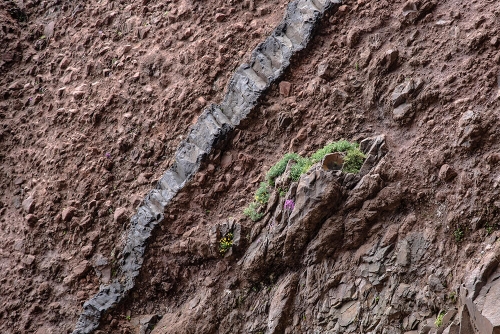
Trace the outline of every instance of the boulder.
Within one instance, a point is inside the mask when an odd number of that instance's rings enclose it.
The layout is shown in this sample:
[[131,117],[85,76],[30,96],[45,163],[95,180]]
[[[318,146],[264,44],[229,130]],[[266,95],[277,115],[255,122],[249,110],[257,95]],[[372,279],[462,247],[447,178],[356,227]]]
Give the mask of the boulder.
[[290,215],[288,222],[288,227],[284,232],[286,235],[283,253],[288,260],[295,261],[302,250],[316,232],[319,225],[325,219],[327,215],[331,215],[343,197],[343,188],[338,182],[335,172],[325,170],[319,166],[315,166],[300,178],[296,192],[294,209]]
[[444,181],[447,182],[448,182],[452,180],[457,176],[457,172],[450,166],[447,164],[445,164],[441,166],[439,173],[439,178]]
[[76,211],[76,208],[71,206],[69,207],[64,208],[61,214],[61,217],[63,221],[68,222],[72,219]]
[[344,162],[343,154],[336,152],[329,154],[325,155],[321,163],[323,169],[326,170],[341,170]]

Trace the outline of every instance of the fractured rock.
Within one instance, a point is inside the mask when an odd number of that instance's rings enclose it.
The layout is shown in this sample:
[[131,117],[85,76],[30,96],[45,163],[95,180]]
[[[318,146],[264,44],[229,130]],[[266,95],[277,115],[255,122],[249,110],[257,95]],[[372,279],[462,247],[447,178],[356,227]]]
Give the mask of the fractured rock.
[[91,266],[89,261],[85,260],[82,260],[75,268],[74,266],[73,273],[74,277],[78,278],[82,277],[90,270]]
[[332,67],[331,66],[328,62],[323,62],[319,64],[317,70],[317,74],[320,78],[325,79],[329,79],[332,77],[333,71]]
[[444,288],[443,284],[442,284],[440,279],[436,276],[432,274],[428,277],[428,282],[429,288],[431,291],[438,292],[442,291]]
[[457,172],[450,166],[447,164],[445,164],[441,166],[439,173],[439,178],[444,181],[447,182],[448,182],[452,180],[457,176]]
[[357,301],[352,301],[343,305],[340,310],[340,315],[339,322],[340,326],[345,327],[349,326],[357,317],[360,309],[360,303]]
[[35,206],[35,205],[33,197],[31,197],[31,196],[27,198],[22,202],[22,206],[25,212],[29,214],[34,212]]
[[387,70],[391,70],[395,68],[397,66],[399,58],[399,51],[396,49],[389,49],[385,54],[385,58],[384,56],[385,61],[385,65]]
[[410,93],[412,93],[414,89],[414,83],[413,79],[403,83],[397,86],[394,90],[391,96],[392,106],[395,108],[404,103],[405,103]]
[[333,172],[324,170],[318,166],[302,176],[299,181],[295,199],[295,207],[289,219],[283,253],[285,257],[291,260],[296,260],[295,255],[300,252],[310,239],[315,231],[318,225],[337,205],[341,201],[343,194],[343,190],[341,186],[337,181]]
[[285,277],[277,287],[271,300],[268,318],[268,324],[267,324],[270,334],[279,333],[283,333],[285,327],[289,309],[293,302],[294,296],[297,289],[298,277],[298,273],[292,273]]
[[393,110],[393,120],[402,124],[404,124],[408,122],[412,118],[414,114],[411,103],[405,103],[398,106],[398,107]]
[[115,210],[113,217],[115,222],[119,224],[125,223],[128,217],[128,213],[126,208],[120,207]]
[[68,222],[72,219],[76,211],[76,208],[71,206],[66,208],[62,211],[61,217],[63,221]]
[[329,154],[325,155],[321,163],[323,169],[326,170],[341,170],[344,162],[343,154],[336,152]]

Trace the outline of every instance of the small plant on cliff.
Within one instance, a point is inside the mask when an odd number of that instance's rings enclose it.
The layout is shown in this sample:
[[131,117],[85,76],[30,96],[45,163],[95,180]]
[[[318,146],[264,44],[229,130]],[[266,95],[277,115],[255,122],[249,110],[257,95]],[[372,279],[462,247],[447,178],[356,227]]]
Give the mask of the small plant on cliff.
[[260,207],[259,203],[255,202],[251,202],[248,207],[244,209],[243,213],[253,221],[255,222],[261,219],[264,215],[260,212],[259,211]]
[[358,173],[360,170],[366,157],[358,148],[348,151],[344,159],[343,171],[347,173]]
[[[261,212],[269,200],[271,192],[275,185],[276,179],[284,173],[289,162],[294,161],[290,168],[290,179],[295,182],[299,180],[301,175],[307,172],[311,166],[320,161],[328,154],[336,152],[345,153],[343,171],[346,173],[358,173],[366,157],[359,148],[359,145],[345,140],[340,140],[326,145],[314,153],[309,157],[303,157],[296,153],[287,153],[275,164],[270,168],[265,177],[265,181],[261,182],[254,196],[254,200],[248,207],[244,209],[243,213],[253,221],[258,221],[265,215]],[[286,190],[278,189],[279,193],[282,197],[286,195]]]
[[451,301],[452,303],[456,303],[457,299],[457,295],[456,292],[452,291],[449,295],[448,297]]
[[494,230],[494,226],[492,226],[488,224],[485,227],[487,237],[488,236],[492,234]]
[[289,199],[290,200],[286,200],[284,204],[284,209],[288,211],[292,212],[295,206],[295,204],[293,200]]
[[462,227],[457,227],[453,233],[454,237],[456,242],[460,242],[462,241],[464,236],[464,231],[460,228]]
[[219,251],[223,256],[233,245],[233,234],[230,232],[229,232],[222,238],[221,239],[219,243]]
[[301,158],[297,159],[295,164],[291,167],[290,172],[290,178],[295,182],[299,180],[301,175],[307,172],[310,167],[311,167],[313,163],[312,163],[311,159],[300,157]]
[[435,321],[435,326],[439,328],[440,327],[443,325],[443,319],[445,315],[445,312],[443,311],[441,311],[438,315]]
[[303,159],[301,156],[295,153],[287,153],[274,165],[270,168],[266,175],[266,181],[270,186],[274,186],[276,178],[282,175],[285,171],[287,165],[290,160],[292,160],[296,162],[298,162],[298,160]]
[[263,205],[267,204],[267,203],[269,200],[270,194],[268,188],[268,183],[266,182],[261,182],[260,186],[259,187],[256,192],[254,197],[257,202]]

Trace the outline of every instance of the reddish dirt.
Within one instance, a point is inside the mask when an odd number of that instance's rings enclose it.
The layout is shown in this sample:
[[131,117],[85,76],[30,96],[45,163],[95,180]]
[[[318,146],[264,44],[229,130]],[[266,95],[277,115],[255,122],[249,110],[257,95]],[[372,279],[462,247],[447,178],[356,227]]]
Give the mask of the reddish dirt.
[[[125,208],[128,215],[165,170],[181,137],[206,103],[219,102],[230,74],[281,18],[286,1],[244,1],[229,6],[223,2],[92,2],[84,4],[26,2],[27,23],[14,20],[7,10],[16,7],[8,2],[0,5],[1,60],[0,101],[0,284],[3,297],[0,303],[0,331],[7,333],[66,333],[72,330],[84,301],[96,292],[101,281],[91,267],[104,258],[111,264],[121,245],[127,225],[119,217],[113,218],[117,208]],[[189,253],[174,253],[175,240],[183,240],[228,217],[235,217],[249,227],[254,224],[241,215],[266,170],[288,150],[307,154],[333,140],[344,138],[355,141],[381,133],[387,134],[389,152],[385,163],[384,180],[399,185],[402,204],[394,212],[381,215],[366,237],[371,237],[410,212],[416,214],[415,226],[406,226],[406,231],[432,226],[438,238],[451,244],[454,230],[459,227],[465,231],[464,245],[451,247],[447,253],[459,272],[464,271],[462,260],[479,251],[485,238],[484,227],[498,228],[495,216],[500,205],[497,169],[500,158],[499,132],[500,42],[499,26],[500,6],[493,2],[443,1],[410,24],[402,13],[404,1],[348,1],[337,15],[325,19],[308,49],[296,58],[284,80],[292,84],[290,97],[280,95],[278,85],[273,86],[249,119],[239,126],[226,145],[213,153],[193,182],[176,197],[148,250],[142,273],[130,298],[106,318],[101,332],[130,332],[126,315],[162,313],[179,305],[208,278],[216,281],[237,270],[236,259],[203,259]],[[424,81],[421,91],[411,99],[415,115],[402,125],[392,119],[391,95],[396,86],[410,79]],[[480,113],[479,137],[470,148],[459,145],[459,119],[468,109]],[[458,174],[449,181],[438,173],[445,163]],[[51,20],[56,22],[53,36],[49,38],[43,30]],[[318,65],[329,63],[329,75],[318,77]],[[293,120],[286,129],[279,125],[284,116]],[[398,50],[398,57],[392,64],[387,51]],[[229,280],[219,282],[221,289],[236,282]]]
[[[180,194],[166,212],[167,219],[156,233],[156,239],[149,247],[143,271],[133,296],[109,317],[121,321],[121,326],[128,326],[124,319],[127,314],[162,314],[165,309],[174,310],[208,280],[219,281],[221,291],[234,285],[238,269],[237,260],[201,259],[195,254],[178,252],[177,240],[188,240],[204,233],[213,224],[233,216],[251,229],[253,223],[242,215],[242,210],[252,200],[253,194],[266,171],[286,152],[293,151],[307,155],[329,142],[343,138],[355,141],[382,133],[387,135],[389,153],[386,159],[384,180],[400,185],[402,203],[396,212],[379,217],[378,222],[365,237],[381,234],[390,223],[401,221],[406,214],[414,212],[421,223],[405,230],[430,228],[433,219],[440,236],[449,243],[453,238],[453,230],[458,226],[468,230],[468,243],[475,246],[485,239],[484,222],[494,219],[494,213],[484,211],[498,199],[498,192],[491,189],[496,176],[490,174],[472,190],[468,188],[471,176],[481,170],[491,170],[499,147],[494,134],[498,132],[499,85],[497,80],[500,58],[499,43],[493,41],[498,34],[498,5],[468,4],[459,6],[457,1],[445,1],[419,19],[416,24],[405,23],[401,12],[404,2],[350,2],[336,15],[323,23],[307,51],[296,58],[284,80],[293,84],[290,97],[281,95],[278,85],[272,87],[252,116],[239,126],[226,146],[213,153],[197,178]],[[412,100],[416,109],[415,116],[404,126],[392,120],[391,95],[395,87],[406,79],[424,79],[423,90]],[[461,115],[470,108],[482,111],[489,129],[485,130],[479,149],[470,151],[457,145],[458,135],[456,129]],[[439,179],[438,172],[444,163],[451,165],[460,175],[451,184]],[[394,67],[388,68],[383,63],[387,50],[399,50],[399,57]],[[327,62],[332,70],[326,78],[318,78],[318,66]],[[461,254],[454,245],[449,251],[454,263],[460,263]],[[287,116],[294,120],[286,129],[280,128],[280,120]],[[483,214],[481,226],[470,226],[471,218]],[[459,222],[458,215],[465,209],[468,219]],[[113,328],[104,325],[104,333]]]
[[[91,268],[97,258],[113,264],[114,255],[120,250],[127,225],[122,217],[130,216],[138,203],[167,167],[181,137],[206,104],[219,101],[232,72],[281,19],[286,1],[252,1],[229,4],[222,1],[197,2],[187,1],[105,1],[81,3],[27,1],[22,7],[6,1],[0,7],[1,66],[0,93],[0,191],[1,289],[4,296],[0,310],[0,331],[7,333],[33,332],[44,325],[58,333],[70,332],[75,323],[83,302],[97,291],[99,284],[106,281],[106,277],[99,279]],[[125,208],[125,214],[114,219]],[[23,202],[30,197],[34,203]]]

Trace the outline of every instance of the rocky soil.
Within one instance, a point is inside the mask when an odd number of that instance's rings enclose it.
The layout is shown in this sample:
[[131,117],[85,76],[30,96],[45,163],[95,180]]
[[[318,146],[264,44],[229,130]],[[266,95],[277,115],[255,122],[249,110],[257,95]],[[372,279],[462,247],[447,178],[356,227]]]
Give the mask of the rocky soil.
[[[99,333],[496,333],[499,329],[499,212],[500,114],[500,6],[494,1],[357,1],[348,1],[322,19],[309,46],[294,58],[281,83],[272,84],[249,116],[205,160],[200,171],[165,210],[165,218],[155,231],[146,252],[143,267],[130,296],[103,317]],[[115,277],[120,253],[134,209],[173,161],[173,153],[207,103],[220,103],[229,77],[284,16],[286,1],[176,1],[94,1],[83,3],[56,1],[3,2],[0,6],[0,275],[0,331],[7,333],[71,333],[85,301]],[[262,219],[255,223],[242,214],[268,169],[284,154],[291,151],[306,155],[340,138],[361,142],[369,158],[357,177],[313,166],[283,197],[273,195]],[[240,235],[225,257],[219,253],[219,240],[228,230]],[[283,208],[286,199],[295,201],[293,211]]]

